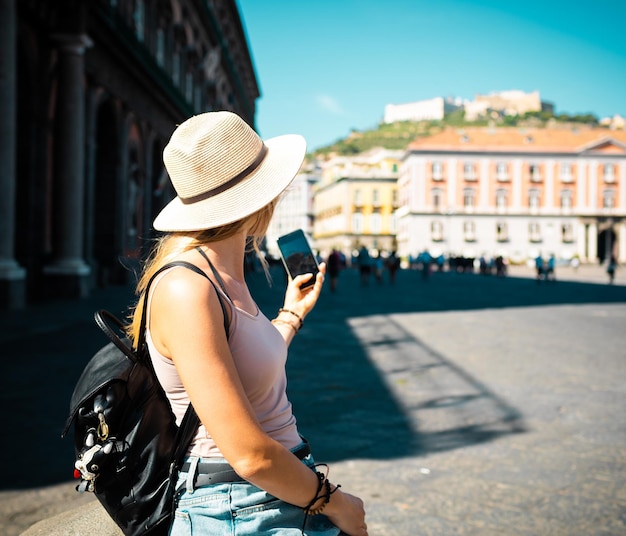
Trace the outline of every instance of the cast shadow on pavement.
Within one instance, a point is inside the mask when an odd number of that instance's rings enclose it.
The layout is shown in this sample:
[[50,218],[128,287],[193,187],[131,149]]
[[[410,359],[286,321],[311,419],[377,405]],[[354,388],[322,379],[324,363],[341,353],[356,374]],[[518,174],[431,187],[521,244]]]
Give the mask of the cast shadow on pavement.
[[[302,433],[310,438],[318,461],[332,461],[356,458],[393,458],[462,447],[525,430],[519,412],[443,356],[389,320],[389,314],[473,309],[575,303],[613,303],[626,301],[626,287],[560,282],[554,285],[537,285],[533,280],[436,273],[426,282],[416,272],[400,271],[396,286],[374,284],[361,289],[356,273],[348,270],[340,276],[338,292],[334,294],[327,288],[291,347],[288,365],[289,392]],[[73,438],[60,439],[74,385],[88,359],[107,342],[91,318],[95,309],[104,308],[122,316],[133,297],[131,288],[118,287],[95,292],[88,300],[46,305],[0,315],[3,370],[0,387],[2,441],[0,445],[0,489],[32,488],[71,480],[73,471]],[[263,275],[257,272],[248,277],[256,300],[263,312],[272,319],[283,298],[282,273],[274,274],[274,286],[268,287]],[[394,389],[399,385],[411,387],[411,375],[420,377],[408,406],[400,405]],[[425,375],[437,371],[436,382],[424,382]],[[438,419],[429,419],[435,409]]]
[[[370,283],[362,288],[355,271],[347,270],[340,275],[337,293],[331,293],[327,287],[304,327],[292,344],[288,365],[289,393],[301,431],[312,441],[317,459],[330,462],[349,459],[390,459],[458,448],[491,440],[506,434],[524,433],[525,426],[522,413],[486,385],[398,324],[390,315],[408,313],[473,310],[570,304],[626,302],[626,287],[567,282],[537,284],[534,279],[485,277],[471,274],[435,273],[425,281],[418,272],[401,271],[395,285]],[[261,292],[259,303],[268,315],[281,304],[283,286],[279,274],[272,289]]]

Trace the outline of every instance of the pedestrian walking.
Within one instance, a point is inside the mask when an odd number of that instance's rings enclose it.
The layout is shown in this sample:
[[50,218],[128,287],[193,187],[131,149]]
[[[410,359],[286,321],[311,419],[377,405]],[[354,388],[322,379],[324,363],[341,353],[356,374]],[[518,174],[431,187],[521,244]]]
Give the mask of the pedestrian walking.
[[384,259],[383,258],[380,251],[378,251],[376,257],[374,258],[372,263],[374,270],[375,277],[378,284],[382,284],[383,282]]
[[[308,443],[301,437],[286,392],[286,350],[320,295],[325,269],[323,263],[313,285],[301,288],[313,275],[303,274],[289,281],[282,306],[271,322],[258,308],[244,278],[244,254],[249,243],[257,252],[279,197],[298,173],[305,154],[305,139],[295,134],[263,140],[238,116],[229,112],[210,112],[190,118],[176,129],[164,151],[164,161],[177,195],[155,218],[154,228],[165,233],[155,245],[138,285],[139,301],[128,334],[136,343],[143,301],[148,300],[147,347],[158,378],[179,423],[190,401],[202,421],[188,452],[178,483],[182,489],[170,535],[234,534],[243,535],[269,534],[335,536],[342,531],[350,535],[367,535],[362,501],[328,480],[328,474],[314,463]],[[162,266],[174,260],[188,261],[201,269],[206,277],[181,267],[170,267],[156,278],[147,297],[142,294],[150,277]],[[224,328],[226,319],[230,327],[227,335]]]
[[330,288],[331,292],[336,292],[337,288],[337,282],[340,271],[342,267],[341,264],[342,263],[340,254],[334,247],[328,257],[326,265],[327,267],[327,275],[330,281]]
[[617,267],[617,263],[616,259],[614,255],[611,255],[609,262],[607,266],[607,273],[609,277],[609,284],[613,284],[614,282],[615,272]]
[[535,258],[536,278],[537,283],[539,283],[544,276],[544,261],[541,255],[539,255]]
[[387,259],[386,264],[389,275],[390,284],[395,284],[396,274],[400,267],[400,259],[397,255],[397,251],[393,250]]
[[551,254],[546,265],[545,272],[545,277],[546,281],[550,281],[555,282],[556,280],[555,266],[556,262],[554,254]]
[[422,264],[422,279],[427,280],[429,279],[431,270],[431,265],[433,260],[428,250],[423,251],[420,256]]
[[371,271],[371,258],[369,254],[368,250],[365,245],[362,245],[359,251],[357,259],[360,274],[360,278],[361,286],[367,286],[369,283],[369,279]]

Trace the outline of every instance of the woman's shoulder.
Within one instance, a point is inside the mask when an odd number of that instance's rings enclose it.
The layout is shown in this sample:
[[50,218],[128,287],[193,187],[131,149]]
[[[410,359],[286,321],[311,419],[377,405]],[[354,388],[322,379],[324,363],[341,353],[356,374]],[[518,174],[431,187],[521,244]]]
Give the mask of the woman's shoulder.
[[209,280],[208,276],[204,276],[190,269],[183,266],[174,266],[164,271],[154,282],[151,293],[153,302],[156,304],[163,300],[167,302],[168,307],[174,308],[174,313],[176,305],[183,306],[201,302],[206,302],[207,297],[214,291],[213,286]]

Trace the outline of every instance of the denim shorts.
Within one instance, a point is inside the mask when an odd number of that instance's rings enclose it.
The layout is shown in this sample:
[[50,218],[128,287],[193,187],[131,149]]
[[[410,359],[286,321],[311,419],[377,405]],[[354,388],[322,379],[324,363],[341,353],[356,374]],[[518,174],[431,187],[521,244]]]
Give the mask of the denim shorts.
[[[261,535],[284,536],[301,536],[305,517],[303,509],[280,500],[248,482],[235,482],[214,484],[191,489],[187,488],[179,498],[172,525],[169,532],[169,536],[257,536]],[[304,531],[305,536],[338,536],[341,532],[322,514],[314,516],[307,516]],[[187,473],[180,473],[177,486],[185,486],[188,479]],[[314,466],[314,459],[309,455],[303,461],[309,468]],[[203,458],[202,463],[224,462],[224,459],[211,459]]]

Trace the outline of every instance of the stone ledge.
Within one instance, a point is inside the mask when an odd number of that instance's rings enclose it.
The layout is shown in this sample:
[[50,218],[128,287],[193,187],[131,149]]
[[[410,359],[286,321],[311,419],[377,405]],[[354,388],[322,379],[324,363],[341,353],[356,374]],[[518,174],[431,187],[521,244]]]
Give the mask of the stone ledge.
[[99,536],[123,536],[122,532],[102,507],[99,502],[94,501],[85,505],[62,513],[47,519],[38,522],[19,535],[22,536],[92,536],[97,534]]

